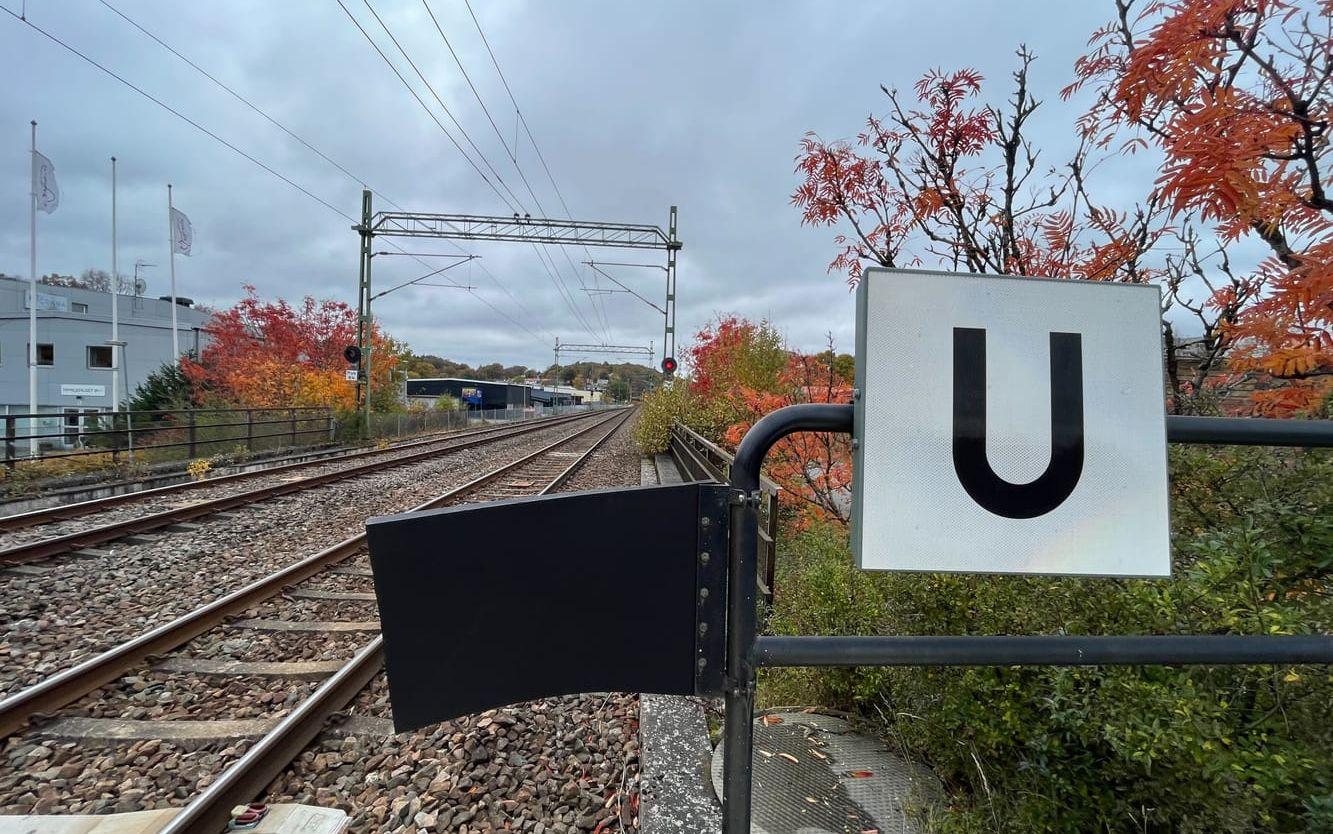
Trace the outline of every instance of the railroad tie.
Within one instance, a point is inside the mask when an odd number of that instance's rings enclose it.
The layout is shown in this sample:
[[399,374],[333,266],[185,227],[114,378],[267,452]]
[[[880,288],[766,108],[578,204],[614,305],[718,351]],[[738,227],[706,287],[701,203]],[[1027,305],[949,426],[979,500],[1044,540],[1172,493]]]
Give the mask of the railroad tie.
[[232,627],[266,631],[301,632],[377,632],[381,629],[378,621],[293,621],[262,619],[244,619],[232,621],[228,625]]
[[373,577],[373,572],[370,568],[360,567],[335,567],[330,570],[330,573],[345,575],[368,577]]
[[243,676],[248,675],[306,680],[320,680],[339,670],[344,664],[340,661],[301,661],[293,662],[271,661],[236,661],[186,657],[171,657],[154,664],[154,668],[161,671],[180,672],[213,676]]
[[298,589],[288,592],[292,598],[333,601],[363,601],[374,602],[376,598],[375,594],[367,592],[353,592],[331,591],[316,589]]
[[105,718],[70,717],[57,720],[39,729],[38,735],[74,740],[112,743],[155,739],[187,745],[221,742],[244,738],[257,738],[263,736],[277,723],[277,719],[211,720],[132,720]]

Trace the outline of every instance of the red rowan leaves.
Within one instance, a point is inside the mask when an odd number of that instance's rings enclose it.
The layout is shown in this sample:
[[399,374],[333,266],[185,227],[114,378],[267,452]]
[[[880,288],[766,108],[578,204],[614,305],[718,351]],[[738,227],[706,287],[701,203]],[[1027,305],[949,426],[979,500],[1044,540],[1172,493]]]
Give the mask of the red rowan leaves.
[[[346,345],[356,343],[357,313],[344,302],[305,297],[298,308],[281,299],[270,302],[260,299],[253,286],[246,285],[246,296],[232,308],[214,314],[208,325],[209,341],[198,362],[182,360],[183,369],[192,380],[233,404],[258,407],[325,406],[353,408],[356,388],[343,377],[348,366],[341,353]],[[371,339],[375,360],[372,366],[376,387],[388,385],[398,352],[392,342],[376,329]]]

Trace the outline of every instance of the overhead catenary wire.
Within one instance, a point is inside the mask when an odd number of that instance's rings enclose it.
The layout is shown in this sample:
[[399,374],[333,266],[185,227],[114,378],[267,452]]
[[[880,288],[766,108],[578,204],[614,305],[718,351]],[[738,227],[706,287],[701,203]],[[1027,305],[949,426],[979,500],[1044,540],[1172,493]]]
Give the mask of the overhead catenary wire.
[[[0,7],[3,11],[41,35],[192,127],[351,223],[356,224],[356,219],[287,176],[127,79],[31,21],[7,8]],[[361,179],[291,131],[156,36],[107,3],[103,4],[172,53],[297,140],[355,181],[367,188]],[[455,285],[464,289],[489,308],[533,337],[535,341],[544,345],[549,341],[550,335],[540,336],[530,328],[517,322],[510,316],[473,290],[461,285]],[[483,272],[518,305],[523,306],[483,265]],[[389,241],[391,247],[401,250],[399,244]],[[396,206],[392,200],[381,194],[385,201]],[[453,245],[465,254],[470,254],[460,246]],[[424,266],[429,266],[425,261],[415,258]]]
[[[181,60],[222,90],[331,165],[364,187],[370,188],[364,179],[356,175],[299,135],[261,109],[228,85],[216,77],[137,22],[107,0],[98,0],[101,4],[145,35]],[[384,195],[374,192],[380,197],[391,203]]]
[[[540,214],[546,216],[546,211],[517,159],[516,151],[511,147],[498,126],[489,109],[427,0],[422,0],[422,4],[441,39],[509,158],[514,168]],[[589,299],[590,304],[606,339],[610,341],[609,323],[604,304],[595,299]],[[587,286],[565,247],[559,247],[582,289],[586,290]],[[551,266],[566,286],[566,292],[572,296],[572,292],[552,257]]]
[[[103,5],[221,89],[327,162],[362,187],[370,189],[373,194],[395,208],[402,210],[402,206],[387,195],[369,185],[364,178],[358,176],[244,96],[148,29],[105,0],[99,0]],[[534,319],[538,317],[482,264],[478,264],[485,276],[520,309],[528,316]],[[526,326],[520,327],[542,343],[549,342],[553,335],[547,331],[545,336],[540,336]],[[455,241],[448,241],[449,245],[466,255],[475,255]],[[401,246],[389,240],[387,244],[401,251]],[[477,300],[487,303],[480,295]],[[340,216],[351,218],[344,214]]]
[[427,114],[477,173],[506,205],[512,211],[516,211],[516,204],[502,193],[444,125],[361,24],[341,0],[335,0],[348,18],[382,59]]
[[[382,29],[474,151],[512,200],[506,199],[466,153],[434,113],[341,0],[336,0],[344,12],[427,113],[482,176],[512,211],[528,213],[521,199],[514,194],[438,94],[412,58],[368,0],[362,0]],[[557,286],[557,292],[576,319],[593,337],[598,338],[579,310],[563,276],[556,268],[553,274],[545,260],[539,257],[543,269]],[[558,285],[565,285],[563,292]]]
[[[517,120],[528,139],[567,218],[572,219],[572,213],[562,192],[518,103],[511,87],[501,67],[497,57],[469,0],[464,0],[464,4],[501,82],[514,109]],[[589,260],[594,259],[585,245],[584,251]],[[601,287],[596,282],[594,286]]]
[[[512,210],[527,211],[521,200],[505,182],[499,173],[444,102],[417,65],[368,0],[362,0],[363,3],[400,53],[449,119],[476,155],[491,173],[512,201],[506,201]],[[434,114],[420,97],[413,90],[413,94],[434,118]],[[351,15],[341,0],[337,0],[340,6]],[[406,85],[406,80],[395,68],[395,72]],[[358,27],[369,38],[368,33],[357,23]],[[437,123],[443,130],[443,126],[436,118]],[[458,146],[460,153],[465,153],[462,148]],[[388,60],[381,50],[381,56]]]

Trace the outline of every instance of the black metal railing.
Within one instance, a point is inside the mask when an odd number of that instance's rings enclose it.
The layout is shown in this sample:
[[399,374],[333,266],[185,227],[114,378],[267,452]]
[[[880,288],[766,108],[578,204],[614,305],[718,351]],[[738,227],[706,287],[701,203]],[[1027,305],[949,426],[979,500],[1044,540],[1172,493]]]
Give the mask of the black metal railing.
[[[730,466],[728,481],[732,489],[726,627],[723,834],[749,834],[751,827],[752,727],[757,667],[828,666],[1195,665],[1333,663],[1333,636],[1170,635],[1130,636],[757,636],[756,598],[760,553],[758,530],[762,460],[775,443],[791,433],[808,431],[850,434],[853,430],[853,405],[810,404],[786,407],[764,417],[745,435]],[[1168,416],[1167,442],[1201,444],[1333,447],[1333,421],[1273,420]]]
[[162,451],[165,457],[193,458],[222,449],[243,446],[248,451],[309,447],[330,442],[334,428],[332,409],[320,407],[298,407],[290,408],[258,408],[119,411],[69,410],[62,413],[4,414],[4,454],[0,461],[9,470],[25,462],[110,454],[114,462],[124,455]]

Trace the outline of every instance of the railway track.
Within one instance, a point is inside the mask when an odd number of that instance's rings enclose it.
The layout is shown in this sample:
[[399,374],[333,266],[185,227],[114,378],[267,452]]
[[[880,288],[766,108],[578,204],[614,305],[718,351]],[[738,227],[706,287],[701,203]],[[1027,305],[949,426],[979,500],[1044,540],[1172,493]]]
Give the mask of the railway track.
[[[149,501],[204,487],[216,486],[259,475],[279,477],[276,483],[208,499],[183,503],[153,512],[60,534],[11,544],[0,549],[0,566],[23,564],[89,548],[129,536],[146,533],[289,494],[483,445],[497,440],[519,436],[573,421],[590,419],[587,413],[509,426],[481,429],[449,437],[418,441],[388,450],[371,450],[336,459],[302,462],[252,473],[244,473],[28,512],[0,519],[0,533],[81,518],[133,501]],[[374,456],[373,460],[306,476],[286,477],[296,470]],[[426,447],[384,459],[384,453]]]
[[[0,701],[0,733],[8,737],[31,723],[39,723],[29,735],[42,737],[61,736],[59,709],[143,666],[146,659],[178,649],[232,617],[298,583],[302,583],[352,559],[365,562],[364,534],[354,536],[150,632]],[[284,717],[280,719],[185,807],[164,831],[215,831],[223,829],[233,806],[253,798],[286,767],[323,728],[329,716],[346,705],[378,672],[381,664],[380,641],[375,636]],[[618,430],[633,412],[627,411],[598,419],[549,444],[506,463],[419,506],[416,510],[523,495],[543,494],[558,489]],[[292,667],[288,664],[204,663],[202,675],[262,675],[262,668]],[[308,622],[307,631],[328,626],[344,632],[375,631],[373,616],[353,623]],[[200,665],[169,657],[154,668],[184,670]],[[342,597],[363,599],[373,613],[373,595],[352,593]],[[340,574],[364,577],[365,568],[340,568]],[[244,622],[230,624],[228,628],[264,627]]]

